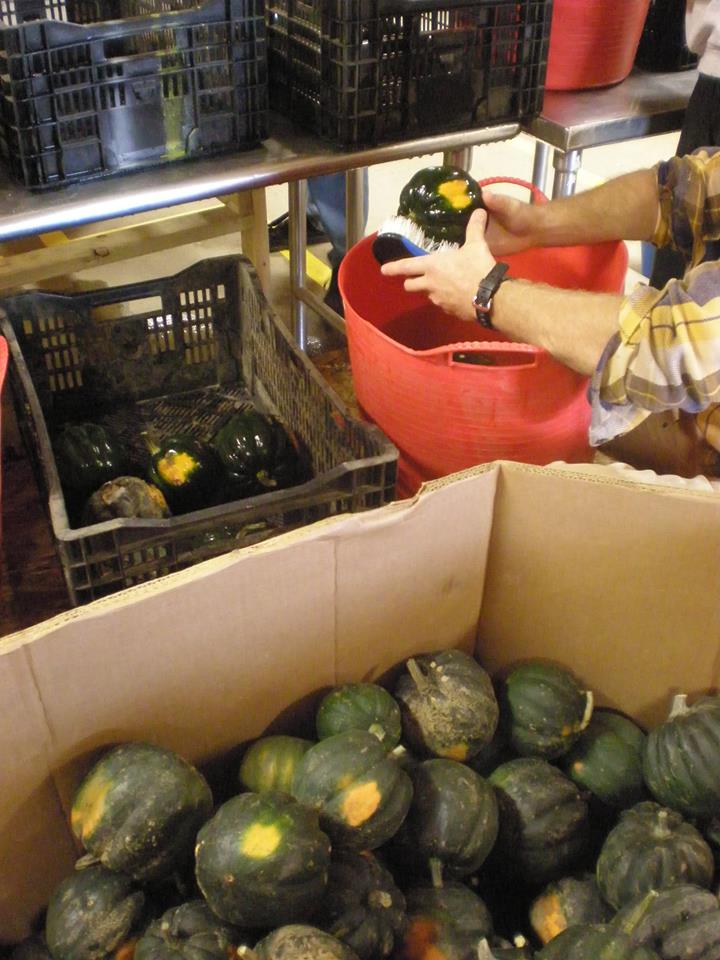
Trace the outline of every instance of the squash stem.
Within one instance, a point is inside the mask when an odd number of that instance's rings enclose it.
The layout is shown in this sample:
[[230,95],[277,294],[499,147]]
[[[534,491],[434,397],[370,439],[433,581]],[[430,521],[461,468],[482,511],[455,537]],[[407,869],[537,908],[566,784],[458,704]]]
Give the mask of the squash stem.
[[438,857],[431,857],[429,860],[429,866],[433,887],[436,889],[442,889],[443,885],[442,870],[442,863]]
[[427,679],[414,658],[410,658],[406,664],[407,669],[413,681],[420,692],[424,692],[428,685]]
[[588,690],[584,692],[586,697],[584,714],[580,724],[579,730],[582,731],[586,729],[591,719],[594,707],[594,696],[592,690]]
[[687,695],[683,693],[675,695],[673,698],[669,715],[668,720],[671,720],[688,712],[687,699]]
[[385,741],[387,734],[381,723],[372,723],[368,728],[368,732],[374,735],[381,743]]
[[101,862],[99,858],[90,853],[86,853],[77,860],[74,865],[74,870],[80,871],[96,865]]
[[156,440],[149,431],[141,431],[141,436],[150,455],[154,456],[160,451],[160,447]]

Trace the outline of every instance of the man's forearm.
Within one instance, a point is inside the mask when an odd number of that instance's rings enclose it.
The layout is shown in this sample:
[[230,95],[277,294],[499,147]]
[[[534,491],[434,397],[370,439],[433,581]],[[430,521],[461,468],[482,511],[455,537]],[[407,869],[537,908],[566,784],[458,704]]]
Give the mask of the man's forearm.
[[544,348],[561,362],[584,375],[591,376],[610,337],[617,331],[619,312],[624,299],[621,295],[565,290],[521,280],[502,283],[493,301],[493,326],[513,340],[532,344]]
[[536,205],[534,209],[533,245],[548,246],[599,242],[609,240],[649,240],[653,234],[659,213],[657,181],[653,170],[642,170],[618,177],[595,188],[575,194],[571,197],[557,199],[546,205]]

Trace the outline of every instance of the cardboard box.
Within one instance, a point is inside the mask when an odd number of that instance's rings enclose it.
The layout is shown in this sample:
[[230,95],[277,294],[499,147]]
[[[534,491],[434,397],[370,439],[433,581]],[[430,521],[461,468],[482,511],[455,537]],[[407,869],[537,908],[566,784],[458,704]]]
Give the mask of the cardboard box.
[[77,856],[67,825],[68,802],[97,748],[122,740],[145,739],[160,742],[201,764],[262,733],[282,711],[336,682],[377,677],[413,653],[455,646],[472,649],[491,672],[519,658],[542,655],[567,663],[594,691],[598,703],[625,709],[646,725],[662,719],[673,690],[695,695],[717,687],[720,664],[720,501],[717,496],[553,469],[498,462],[427,486],[417,499],[327,521],[107,598],[0,641],[0,941],[17,941]]

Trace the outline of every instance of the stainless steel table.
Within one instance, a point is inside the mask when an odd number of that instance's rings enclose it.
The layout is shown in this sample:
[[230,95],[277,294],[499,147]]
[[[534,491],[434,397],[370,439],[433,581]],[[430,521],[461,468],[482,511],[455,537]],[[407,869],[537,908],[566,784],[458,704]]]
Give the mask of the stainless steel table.
[[379,163],[440,152],[448,159],[469,165],[468,153],[476,145],[512,138],[520,132],[520,124],[516,122],[360,149],[344,150],[294,130],[290,121],[271,113],[270,122],[271,137],[256,149],[235,155],[166,166],[147,171],[34,194],[0,174],[0,242],[132,214],[280,183],[289,183],[291,293],[295,331],[300,346],[306,347],[306,305],[337,326],[342,324],[339,317],[308,289],[305,262],[306,237],[305,232],[306,178],[345,170],[347,178],[347,231],[349,245],[361,238],[363,201],[362,168]]
[[546,91],[541,114],[522,128],[537,139],[532,182],[543,191],[546,183],[549,147],[554,147],[553,158],[554,175],[552,197],[565,196],[574,192],[583,149],[679,130],[687,103],[697,78],[697,70],[668,73],[652,73],[634,70],[628,78],[618,85],[598,90],[564,92]]

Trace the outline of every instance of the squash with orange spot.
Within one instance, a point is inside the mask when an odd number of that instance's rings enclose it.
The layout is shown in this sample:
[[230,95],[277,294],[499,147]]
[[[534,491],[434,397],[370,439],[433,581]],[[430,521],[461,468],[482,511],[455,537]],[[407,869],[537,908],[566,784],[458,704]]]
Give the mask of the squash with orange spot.
[[347,849],[374,850],[393,836],[406,816],[412,798],[412,785],[409,776],[371,733],[359,730],[350,730],[322,740],[305,753],[297,768],[293,785],[293,795],[302,803],[319,811],[321,825],[331,838],[333,845]]
[[466,960],[477,955],[477,947],[481,940],[491,935],[493,931],[493,922],[490,912],[482,899],[463,883],[456,881],[448,881],[437,887],[431,884],[412,886],[406,893],[408,920],[407,928],[397,953],[398,960]]

